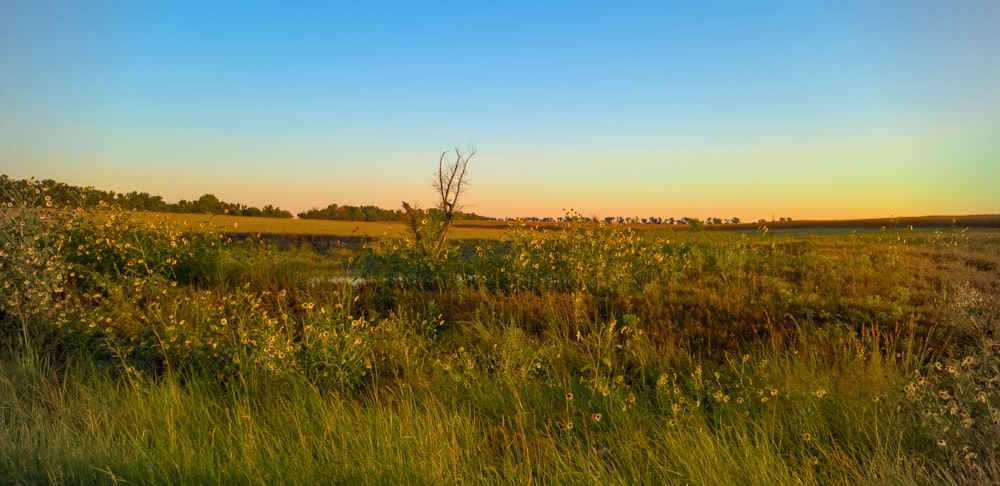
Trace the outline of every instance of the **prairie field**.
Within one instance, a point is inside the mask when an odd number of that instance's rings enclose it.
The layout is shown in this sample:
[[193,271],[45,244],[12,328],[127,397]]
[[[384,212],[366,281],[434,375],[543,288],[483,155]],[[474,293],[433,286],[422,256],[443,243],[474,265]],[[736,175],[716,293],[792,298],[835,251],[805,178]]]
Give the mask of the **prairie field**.
[[[403,230],[369,224],[158,215],[105,207],[82,211],[34,205],[45,191],[12,193],[0,227],[0,476],[6,484],[837,484],[996,484],[1000,480],[1000,233],[960,227],[919,231],[902,226],[874,231],[817,235],[778,232],[660,231],[569,221],[545,226],[511,224],[503,228],[456,229],[441,255],[422,254]],[[361,236],[359,241],[320,252],[306,245],[278,245],[254,234]]]
[[[374,222],[352,221],[315,220],[217,215],[143,212],[139,218],[153,223],[158,219],[169,219],[191,228],[208,229],[229,234],[251,234],[363,238],[379,238],[387,236],[399,236],[407,229],[404,222]],[[503,228],[462,224],[451,229],[451,237],[458,240],[469,239],[500,239],[503,235]]]

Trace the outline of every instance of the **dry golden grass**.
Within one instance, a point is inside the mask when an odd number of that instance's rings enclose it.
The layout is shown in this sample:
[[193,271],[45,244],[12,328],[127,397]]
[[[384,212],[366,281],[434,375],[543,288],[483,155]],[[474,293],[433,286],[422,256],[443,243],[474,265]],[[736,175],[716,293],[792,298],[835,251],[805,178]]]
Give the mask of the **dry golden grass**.
[[[227,233],[249,233],[293,235],[378,237],[406,230],[403,222],[368,222],[273,218],[196,214],[144,212],[144,217],[152,219],[160,217],[186,223],[190,225],[211,224],[220,228]],[[461,227],[453,227],[449,237],[456,239],[500,239],[503,235],[504,227]]]
[[900,229],[909,227],[926,229],[931,228],[937,229],[953,227],[962,228],[1000,228],[1000,215],[994,214],[984,215],[929,216],[909,217],[894,217],[863,219],[837,220],[817,220],[771,221],[762,223],[752,222],[733,225],[705,225],[712,229],[754,229],[762,225],[774,229],[853,229],[872,228],[877,229],[882,227]]

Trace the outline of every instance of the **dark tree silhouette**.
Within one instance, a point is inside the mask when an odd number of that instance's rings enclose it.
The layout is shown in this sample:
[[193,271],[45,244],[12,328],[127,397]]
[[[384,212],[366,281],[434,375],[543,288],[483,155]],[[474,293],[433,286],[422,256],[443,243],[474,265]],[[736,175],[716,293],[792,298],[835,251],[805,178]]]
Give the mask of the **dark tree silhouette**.
[[476,148],[470,147],[467,154],[463,154],[460,148],[456,147],[454,151],[455,157],[454,162],[446,163],[446,157],[450,152],[442,152],[439,159],[439,165],[433,184],[438,196],[437,217],[428,222],[429,211],[423,211],[404,201],[402,203],[416,247],[422,255],[439,258],[444,249],[448,231],[454,221],[456,215],[462,208],[460,201],[469,183],[467,179],[468,162],[476,153]]

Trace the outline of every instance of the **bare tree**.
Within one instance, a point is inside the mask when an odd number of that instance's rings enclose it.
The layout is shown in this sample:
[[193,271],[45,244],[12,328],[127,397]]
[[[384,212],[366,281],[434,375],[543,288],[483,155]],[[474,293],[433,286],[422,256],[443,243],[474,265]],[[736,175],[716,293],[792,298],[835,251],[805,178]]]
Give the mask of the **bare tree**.
[[454,162],[446,162],[448,151],[442,152],[439,159],[439,165],[433,185],[438,197],[437,209],[441,212],[428,220],[428,211],[422,211],[403,200],[402,205],[405,211],[416,248],[424,256],[439,258],[444,249],[448,231],[454,221],[456,215],[462,208],[460,201],[468,186],[467,171],[469,161],[476,153],[476,149],[470,146],[467,154],[463,154],[459,146],[454,149]]

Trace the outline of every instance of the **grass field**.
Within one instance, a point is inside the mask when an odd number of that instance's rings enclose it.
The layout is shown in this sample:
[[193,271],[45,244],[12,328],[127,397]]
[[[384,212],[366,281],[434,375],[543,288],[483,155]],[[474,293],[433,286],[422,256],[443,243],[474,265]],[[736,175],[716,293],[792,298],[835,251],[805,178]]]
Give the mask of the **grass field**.
[[[354,237],[382,237],[388,235],[397,235],[406,229],[404,222],[365,222],[274,218],[192,214],[143,212],[141,218],[154,221],[158,218],[175,220],[192,227],[216,226],[223,232],[253,234],[296,235]],[[503,233],[503,228],[496,228],[460,225],[452,229],[451,237],[455,239],[499,239]]]
[[[380,226],[304,221],[211,217],[212,230],[199,220],[110,211],[81,218],[79,214],[23,207],[2,218],[0,340],[0,476],[6,484],[837,484],[996,484],[1000,479],[1000,234],[955,228],[818,235],[732,232],[642,231],[625,226],[581,224],[477,229],[486,237],[457,238],[443,255],[431,259]],[[258,238],[232,238],[227,233],[345,234],[379,236],[366,244],[320,254],[302,245],[283,250]],[[321,277],[364,277],[363,283]]]

